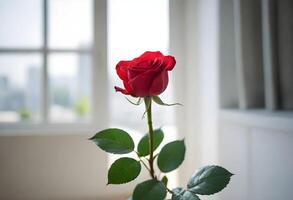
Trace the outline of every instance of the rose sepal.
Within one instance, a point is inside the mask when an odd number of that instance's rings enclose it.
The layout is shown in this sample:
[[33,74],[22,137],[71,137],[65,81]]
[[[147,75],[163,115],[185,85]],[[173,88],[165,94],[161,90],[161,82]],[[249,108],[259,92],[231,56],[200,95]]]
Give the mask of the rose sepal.
[[154,96],[153,95],[152,100],[159,105],[166,106],[173,106],[178,105],[183,106],[183,104],[179,103],[174,103],[170,104],[163,102],[163,100],[158,96]]
[[144,99],[142,98],[140,96],[136,102],[131,101],[129,98],[125,97],[127,100],[129,102],[134,105],[138,106],[139,105],[143,102],[142,100]]

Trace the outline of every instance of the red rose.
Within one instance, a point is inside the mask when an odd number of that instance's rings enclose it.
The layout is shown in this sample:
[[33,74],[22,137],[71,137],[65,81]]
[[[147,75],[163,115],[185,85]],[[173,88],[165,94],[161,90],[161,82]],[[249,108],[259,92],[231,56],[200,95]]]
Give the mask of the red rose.
[[134,59],[130,61],[121,61],[117,64],[116,69],[117,73],[119,77],[123,82],[125,89],[115,86],[115,90],[122,93],[127,95],[131,95],[135,97],[139,97],[156,96],[160,94],[167,88],[168,82],[168,71],[171,71],[174,67],[176,63],[174,56],[165,56],[159,51],[155,52],[151,52],[147,51],[139,57]]

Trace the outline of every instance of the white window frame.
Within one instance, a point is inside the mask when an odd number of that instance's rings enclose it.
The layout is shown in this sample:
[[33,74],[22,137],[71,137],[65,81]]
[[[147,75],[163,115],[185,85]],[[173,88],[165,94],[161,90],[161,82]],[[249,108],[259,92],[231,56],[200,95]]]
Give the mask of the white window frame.
[[[42,95],[41,110],[42,120],[39,122],[22,122],[8,123],[0,122],[0,135],[19,135],[62,134],[71,134],[86,133],[91,134],[99,128],[106,126],[108,122],[107,87],[107,0],[93,0],[94,17],[93,30],[93,45],[91,49],[72,49],[66,48],[60,49],[48,48],[48,0],[42,0],[43,8],[42,7],[43,15],[43,25],[42,29],[43,37],[43,41],[42,48],[0,48],[0,54],[23,54],[40,53],[42,56]],[[58,123],[52,123],[48,121],[49,105],[48,80],[48,62],[47,58],[49,53],[68,53],[87,54],[91,55],[92,62],[91,87],[91,120],[88,122],[78,123],[80,122]]]

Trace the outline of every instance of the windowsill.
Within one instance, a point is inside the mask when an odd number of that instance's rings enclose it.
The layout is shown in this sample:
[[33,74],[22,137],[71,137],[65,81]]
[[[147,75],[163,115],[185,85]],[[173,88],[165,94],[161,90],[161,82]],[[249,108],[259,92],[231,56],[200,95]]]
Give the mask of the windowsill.
[[293,111],[269,111],[261,109],[244,110],[234,109],[222,109],[219,114],[221,120],[232,122],[245,125],[257,127],[267,128],[288,131],[293,131]]
[[87,134],[91,135],[97,131],[98,127],[92,123],[68,123],[48,124],[20,123],[15,124],[11,124],[7,123],[8,124],[0,124],[0,136],[15,136],[36,135],[83,135]]

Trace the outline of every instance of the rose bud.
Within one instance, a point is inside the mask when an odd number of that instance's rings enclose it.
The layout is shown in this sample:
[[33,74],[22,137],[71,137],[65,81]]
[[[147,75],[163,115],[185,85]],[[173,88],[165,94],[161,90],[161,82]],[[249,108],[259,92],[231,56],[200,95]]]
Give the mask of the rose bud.
[[156,96],[164,92],[167,87],[168,83],[168,71],[171,71],[174,67],[176,63],[174,56],[165,56],[159,51],[155,52],[151,52],[147,51],[141,55],[141,56],[130,61],[120,61],[116,67],[116,71],[120,79],[123,81],[124,89],[119,87],[115,86],[115,90],[122,93],[126,95],[130,95],[134,97],[143,97]]

